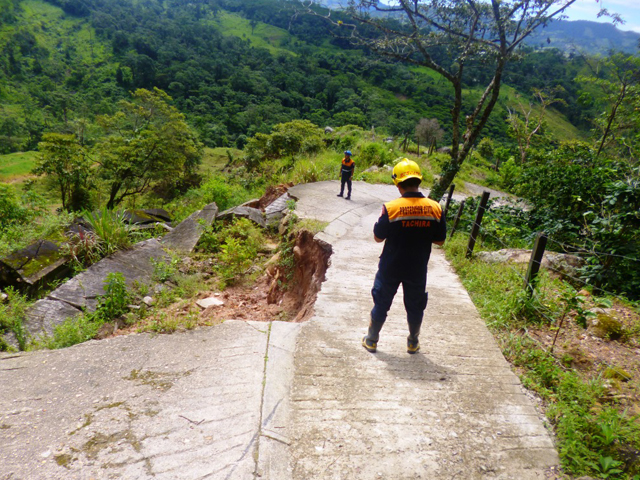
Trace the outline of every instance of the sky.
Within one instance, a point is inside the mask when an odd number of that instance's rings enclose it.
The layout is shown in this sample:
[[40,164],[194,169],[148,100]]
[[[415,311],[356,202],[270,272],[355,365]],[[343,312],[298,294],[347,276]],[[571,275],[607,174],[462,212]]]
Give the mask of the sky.
[[606,17],[596,18],[600,8],[605,8],[610,12],[619,14],[626,23],[616,26],[621,30],[629,31],[630,30],[640,33],[640,0],[577,0],[572,6],[567,9],[566,13],[568,17],[567,20],[588,20],[602,22],[611,22],[610,18]]

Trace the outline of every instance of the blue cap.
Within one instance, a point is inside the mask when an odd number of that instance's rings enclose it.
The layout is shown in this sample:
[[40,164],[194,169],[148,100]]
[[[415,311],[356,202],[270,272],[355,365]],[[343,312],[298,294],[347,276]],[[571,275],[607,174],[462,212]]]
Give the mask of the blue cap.
[[350,150],[348,150],[344,152],[345,154],[351,156],[352,154]]

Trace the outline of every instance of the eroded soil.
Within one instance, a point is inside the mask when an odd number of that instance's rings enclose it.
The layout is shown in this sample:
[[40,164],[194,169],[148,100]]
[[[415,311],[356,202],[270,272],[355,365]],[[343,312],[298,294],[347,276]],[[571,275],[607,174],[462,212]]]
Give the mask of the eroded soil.
[[529,335],[549,350],[557,333],[557,338],[553,351],[554,356],[564,365],[578,371],[585,379],[603,376],[609,392],[607,398],[628,412],[631,416],[640,415],[640,315],[631,308],[620,303],[616,303],[608,310],[622,325],[622,333],[618,339],[602,338],[602,334],[593,325],[595,319],[589,319],[587,330],[579,325],[576,319],[576,312],[572,312],[565,318],[560,331],[546,327],[527,330]]

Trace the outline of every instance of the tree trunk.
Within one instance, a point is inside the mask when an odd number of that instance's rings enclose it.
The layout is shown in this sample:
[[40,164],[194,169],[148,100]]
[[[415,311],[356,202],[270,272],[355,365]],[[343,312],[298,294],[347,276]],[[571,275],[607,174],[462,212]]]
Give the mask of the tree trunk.
[[107,209],[112,210],[116,205],[116,198],[119,191],[121,187],[121,182],[114,182],[111,186],[109,199],[107,203]]
[[616,115],[618,108],[625,96],[626,92],[626,85],[623,85],[617,101],[609,117],[608,122],[606,127],[596,155],[597,158],[603,149],[605,142],[610,132],[612,123]]

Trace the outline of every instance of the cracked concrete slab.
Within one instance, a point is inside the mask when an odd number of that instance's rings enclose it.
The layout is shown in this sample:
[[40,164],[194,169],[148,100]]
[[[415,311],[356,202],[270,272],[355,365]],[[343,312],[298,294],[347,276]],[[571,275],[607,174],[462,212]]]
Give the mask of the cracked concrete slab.
[[126,478],[183,479],[206,478],[222,479],[253,478],[260,423],[265,358],[269,324],[229,320],[221,325],[174,335],[134,335],[89,342],[62,350],[4,355],[0,358],[0,445],[1,479],[55,479]]

